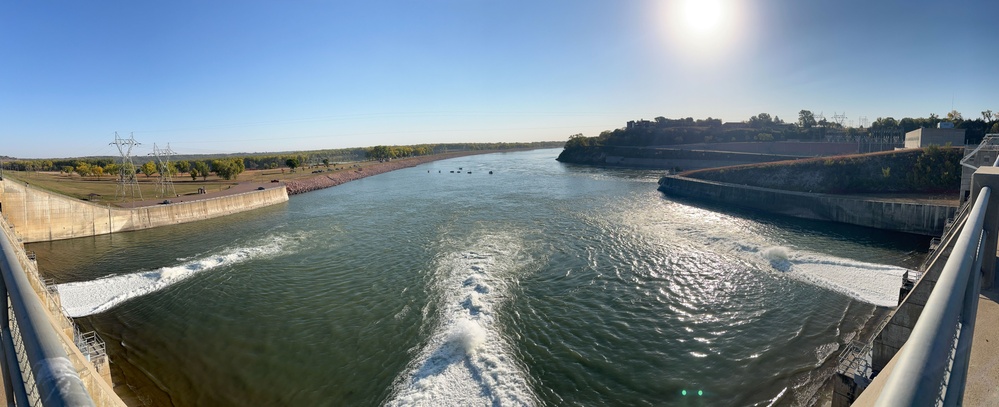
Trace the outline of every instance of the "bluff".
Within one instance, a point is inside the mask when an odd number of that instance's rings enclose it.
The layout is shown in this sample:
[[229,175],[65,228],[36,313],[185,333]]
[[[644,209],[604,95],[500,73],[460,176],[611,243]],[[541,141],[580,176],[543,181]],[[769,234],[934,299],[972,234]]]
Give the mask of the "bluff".
[[[660,180],[658,189],[667,195],[751,209],[785,216],[837,222],[882,229],[934,236],[939,235],[947,221],[955,213],[960,180],[961,149],[929,147],[930,148],[847,156],[831,157],[690,171],[674,176],[666,176]],[[911,194],[925,195],[948,193],[954,200],[912,200]]]
[[615,146],[594,145],[567,147],[558,156],[557,161],[566,163],[601,166],[656,169],[687,170],[746,164],[791,160],[798,157],[787,155],[713,151],[670,148]]
[[962,148],[932,146],[922,149],[912,149],[872,153],[803,159],[792,161],[696,170],[682,173],[683,177],[735,184],[792,191],[837,194],[884,193],[952,193],[957,194],[960,188]]

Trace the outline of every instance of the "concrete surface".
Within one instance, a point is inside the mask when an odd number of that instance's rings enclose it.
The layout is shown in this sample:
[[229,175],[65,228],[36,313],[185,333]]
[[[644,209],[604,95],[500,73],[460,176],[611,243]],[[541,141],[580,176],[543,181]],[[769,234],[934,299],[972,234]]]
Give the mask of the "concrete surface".
[[964,397],[964,406],[999,406],[999,290],[993,288],[989,290],[983,290],[979,298],[978,311],[976,317],[974,337],[972,345],[967,384]]
[[264,207],[289,201],[288,194],[284,184],[277,183],[237,185],[231,188],[202,195],[191,195],[169,198],[170,204],[162,204],[164,198],[153,199],[132,203],[132,207],[120,208],[74,199],[42,190],[5,178],[0,184],[0,196],[3,216],[17,229],[19,235],[25,243],[83,237],[137,230],[202,220]]

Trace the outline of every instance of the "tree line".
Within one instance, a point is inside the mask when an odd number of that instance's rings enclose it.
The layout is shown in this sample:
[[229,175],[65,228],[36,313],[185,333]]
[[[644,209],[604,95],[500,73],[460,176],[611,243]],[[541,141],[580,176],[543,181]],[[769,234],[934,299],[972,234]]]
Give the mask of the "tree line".
[[[178,155],[164,167],[151,160],[141,164],[135,163],[135,173],[148,177],[167,174],[171,176],[187,173],[194,181],[200,176],[203,180],[212,174],[227,180],[235,179],[246,170],[307,167],[323,165],[328,168],[338,163],[400,158],[463,151],[504,150],[526,148],[561,148],[562,142],[526,143],[470,143],[426,144],[406,146],[379,146],[360,148],[318,150],[272,154],[233,154],[210,156]],[[70,159],[3,160],[2,169],[17,171],[58,171],[68,175],[77,174],[83,177],[119,176],[122,172],[117,159],[109,157],[90,157]]]
[[981,112],[981,118],[967,119],[958,111],[951,111],[944,118],[932,113],[926,118],[905,118],[898,120],[891,117],[880,117],[868,127],[849,127],[816,115],[811,110],[799,110],[798,120],[789,124],[777,116],[766,113],[761,113],[741,122],[725,123],[711,117],[696,120],[692,118],[670,119],[660,116],[651,121],[645,120],[629,121],[625,127],[601,132],[598,136],[588,137],[581,134],[572,134],[564,145],[565,149],[583,148],[591,146],[663,146],[683,144],[722,142],[772,141],[796,140],[801,141],[818,141],[832,139],[843,141],[865,141],[889,135],[900,140],[905,133],[920,128],[936,127],[939,122],[951,122],[956,128],[965,130],[966,144],[979,144],[987,133],[999,133],[999,112],[987,110]]

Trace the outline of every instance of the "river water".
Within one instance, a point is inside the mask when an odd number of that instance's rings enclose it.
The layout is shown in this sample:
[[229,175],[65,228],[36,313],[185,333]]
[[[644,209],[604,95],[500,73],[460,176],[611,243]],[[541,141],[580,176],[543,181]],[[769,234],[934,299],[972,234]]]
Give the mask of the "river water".
[[904,267],[915,268],[926,248],[925,238],[832,224],[763,216],[674,200],[655,191],[660,172],[580,167],[556,163],[557,149],[463,157],[430,163],[294,197],[285,204],[205,222],[106,236],[33,244],[42,274],[58,286],[65,307],[84,328],[96,330],[107,342],[115,378],[130,401],[156,405],[551,405],[811,405],[838,349],[854,337],[880,306],[893,306]]

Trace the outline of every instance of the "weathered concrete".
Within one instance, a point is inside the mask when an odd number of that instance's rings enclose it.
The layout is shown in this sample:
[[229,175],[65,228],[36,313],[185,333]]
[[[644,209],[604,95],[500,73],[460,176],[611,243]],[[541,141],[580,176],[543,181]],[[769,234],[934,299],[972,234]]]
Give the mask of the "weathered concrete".
[[282,185],[256,191],[195,201],[135,208],[117,208],[74,199],[42,190],[5,178],[0,184],[0,210],[10,223],[16,227],[20,236],[26,243],[74,238],[137,230],[208,219],[272,205],[288,201],[287,189]]
[[721,204],[737,206],[793,217],[838,222],[881,229],[933,236],[939,236],[948,218],[955,214],[956,206],[934,204],[899,202],[890,200],[787,191],[701,180],[676,176],[668,176],[661,179],[659,190],[668,195],[709,201]]

